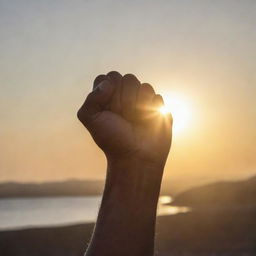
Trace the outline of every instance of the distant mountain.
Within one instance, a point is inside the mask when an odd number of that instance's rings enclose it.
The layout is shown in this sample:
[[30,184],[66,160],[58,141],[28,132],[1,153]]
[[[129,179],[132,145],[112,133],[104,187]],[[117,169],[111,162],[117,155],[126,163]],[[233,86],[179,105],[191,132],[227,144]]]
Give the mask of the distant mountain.
[[174,205],[180,205],[192,207],[217,206],[228,206],[226,207],[234,206],[246,206],[256,205],[256,176],[255,176],[247,180],[232,182],[218,182],[198,187],[195,187],[190,189],[175,196],[174,201],[171,203]]
[[96,195],[100,195],[102,192],[104,184],[104,180],[83,180],[85,181],[77,180],[66,180],[68,181],[58,182],[32,183],[18,183],[12,182],[4,183],[0,183],[0,198],[21,197],[42,197],[63,196],[79,196]]
[[[48,197],[59,196],[73,196],[96,195],[101,195],[103,191],[104,184],[105,180],[77,180],[73,179],[75,180],[71,180],[56,182],[32,183],[24,183],[12,182],[0,183],[0,198],[23,197],[45,197],[50,196]],[[167,180],[163,182],[161,194],[164,195],[175,194],[175,186],[175,182],[171,182]]]

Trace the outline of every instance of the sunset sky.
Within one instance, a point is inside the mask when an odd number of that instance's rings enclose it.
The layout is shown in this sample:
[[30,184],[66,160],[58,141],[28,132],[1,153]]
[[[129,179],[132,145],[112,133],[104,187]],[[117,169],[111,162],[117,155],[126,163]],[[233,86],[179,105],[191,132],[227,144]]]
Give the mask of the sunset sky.
[[173,145],[166,167],[165,178],[221,180],[246,178],[256,173],[256,26],[256,1],[221,0],[211,1],[204,0],[136,1],[108,1],[86,0],[82,1],[58,0],[35,1],[31,0],[0,0],[0,181],[31,181],[64,180],[70,178],[86,179],[103,178],[105,174],[106,164],[104,157],[77,119],[76,112],[91,88],[94,77],[112,70],[117,70],[123,74],[134,72],[142,82],[148,82],[171,103],[173,98],[182,100],[189,112],[189,119],[183,129],[174,133]]

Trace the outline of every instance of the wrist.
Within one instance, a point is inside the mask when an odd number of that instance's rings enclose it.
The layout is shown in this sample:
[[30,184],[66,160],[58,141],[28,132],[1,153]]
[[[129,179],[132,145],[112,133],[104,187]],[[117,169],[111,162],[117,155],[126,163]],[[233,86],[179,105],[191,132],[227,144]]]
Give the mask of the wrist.
[[107,161],[108,162],[107,175],[105,190],[105,193],[109,196],[123,200],[131,200],[144,201],[157,202],[160,190],[164,166],[164,164],[162,165],[155,164],[149,161],[143,160],[136,157],[131,156],[124,158],[108,158]]
[[128,153],[117,155],[106,154],[108,170],[113,169],[127,168],[127,167],[131,168],[128,170],[132,171],[134,168],[138,168],[141,170],[147,169],[154,170],[158,173],[164,172],[163,171],[166,162],[166,158],[155,157],[145,156],[146,155],[135,151],[135,152]]

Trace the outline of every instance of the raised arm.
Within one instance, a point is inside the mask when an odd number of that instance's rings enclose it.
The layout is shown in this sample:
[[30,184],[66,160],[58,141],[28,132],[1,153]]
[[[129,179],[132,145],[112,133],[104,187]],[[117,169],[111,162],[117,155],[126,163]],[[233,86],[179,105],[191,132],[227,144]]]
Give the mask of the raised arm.
[[105,153],[107,160],[107,177],[102,201],[95,229],[85,256],[152,256],[154,252],[154,239],[156,211],[163,171],[171,143],[171,132],[172,120],[170,115],[161,115],[158,110],[163,104],[162,96],[156,94],[150,84],[141,84],[134,75],[128,74],[122,77],[118,72],[111,72],[106,75],[99,75],[94,82],[94,89],[87,97],[84,103],[78,112],[78,118],[88,130],[97,144]]

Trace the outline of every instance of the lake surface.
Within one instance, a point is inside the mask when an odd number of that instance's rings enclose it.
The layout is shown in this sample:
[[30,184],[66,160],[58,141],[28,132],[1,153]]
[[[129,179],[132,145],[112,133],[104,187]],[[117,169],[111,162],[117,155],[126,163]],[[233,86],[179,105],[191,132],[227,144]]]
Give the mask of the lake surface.
[[[101,196],[87,196],[85,197],[60,197],[38,198],[22,198],[0,199],[0,230],[13,229],[18,229],[28,227],[32,227],[53,226],[87,222],[95,222],[100,204]],[[162,196],[159,198],[158,211],[158,215],[167,215],[180,213],[189,211],[189,208],[185,207],[178,207],[165,205],[173,200],[168,196]]]

